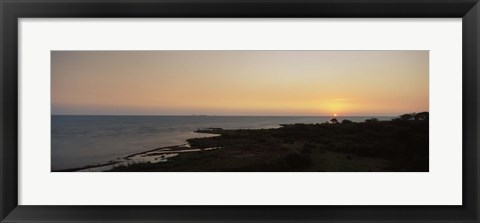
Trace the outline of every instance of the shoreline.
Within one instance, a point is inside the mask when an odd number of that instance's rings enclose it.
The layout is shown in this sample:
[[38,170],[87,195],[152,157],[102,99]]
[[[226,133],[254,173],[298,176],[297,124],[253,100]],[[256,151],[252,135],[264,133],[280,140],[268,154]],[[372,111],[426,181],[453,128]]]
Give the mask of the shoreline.
[[[219,149],[215,147],[209,148],[204,148],[192,147],[188,141],[189,140],[196,139],[194,138],[190,139],[187,139],[187,143],[178,145],[166,146],[135,153],[122,157],[120,157],[115,160],[111,160],[105,163],[96,164],[92,164],[80,167],[71,168],[55,170],[51,170],[51,172],[89,172],[88,170],[96,169],[101,168],[108,170],[104,167],[112,166],[111,170],[117,165],[121,166],[123,164],[129,165],[134,164],[152,162],[150,161],[167,162],[168,159],[179,155],[179,153],[196,152],[207,151],[217,149]],[[206,132],[202,132],[201,130],[197,130],[193,132],[201,133],[212,134],[216,136],[208,136],[204,138],[219,136],[219,134]],[[93,172],[99,172],[97,171],[90,171]]]
[[[135,153],[125,156],[117,158],[104,163],[94,164],[90,164],[85,166],[54,170],[51,170],[51,172],[84,172],[91,169],[97,169],[103,167],[112,166],[111,169],[115,168],[115,165],[121,165],[123,162],[127,165],[133,164],[142,163],[142,161],[134,157],[141,157],[145,158],[146,162],[154,160],[158,160],[158,162],[167,162],[169,158],[176,156],[180,153],[191,152],[199,152],[203,150],[211,150],[217,148],[192,148],[188,140],[196,139],[197,138],[186,139],[186,143],[178,145],[166,146]],[[198,133],[210,134],[214,136],[201,137],[204,138],[219,136],[219,134],[208,132],[202,132],[199,128],[193,132]],[[93,172],[101,172],[105,170],[100,171],[90,171]]]
[[428,119],[419,119],[401,118],[385,121],[373,118],[362,122],[354,122],[347,120],[340,121],[333,119],[328,123],[305,124],[280,124],[281,128],[269,129],[225,129],[215,128],[197,129],[197,133],[219,134],[219,137],[196,138],[187,140],[192,148],[201,148],[218,147],[222,149],[209,152],[189,153],[176,157],[171,162],[157,163],[141,163],[117,167],[107,171],[112,172],[425,172],[429,171]]
[[171,146],[161,147],[154,149],[149,150],[128,155],[123,157],[117,158],[117,160],[122,160],[120,161],[113,161],[113,160],[106,163],[97,164],[93,165],[89,165],[81,167],[65,169],[56,170],[52,170],[52,172],[78,172],[84,170],[107,166],[120,164],[126,161],[134,161],[129,158],[131,158],[137,156],[147,155],[147,154],[161,150],[168,149],[176,149],[174,150],[170,150],[163,154],[175,153],[178,152],[180,148],[191,148],[188,143],[186,144],[177,145]]
[[428,171],[429,139],[428,118],[410,118],[410,116],[383,121],[374,118],[361,122],[353,122],[349,120],[339,121],[333,117],[330,122],[311,124],[279,124],[280,128],[249,129],[198,128],[194,133],[214,134],[213,136],[186,139],[186,144],[161,147],[131,154],[106,163],[62,170],[51,172],[84,171],[131,172],[305,172],[423,172]]

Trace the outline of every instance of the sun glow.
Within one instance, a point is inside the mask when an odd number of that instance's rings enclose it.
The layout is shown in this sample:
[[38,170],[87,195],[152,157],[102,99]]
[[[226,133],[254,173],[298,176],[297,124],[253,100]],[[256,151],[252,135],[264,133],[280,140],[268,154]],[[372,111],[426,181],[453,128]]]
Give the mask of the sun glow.
[[333,114],[334,117],[338,117],[337,116],[336,112],[335,114]]
[[389,115],[428,110],[428,51],[251,51],[218,51],[214,50],[166,51],[52,51],[51,57],[52,71],[51,78],[52,114],[93,114],[174,115],[205,114],[209,115],[310,116],[331,116],[340,112],[343,116],[380,114]]

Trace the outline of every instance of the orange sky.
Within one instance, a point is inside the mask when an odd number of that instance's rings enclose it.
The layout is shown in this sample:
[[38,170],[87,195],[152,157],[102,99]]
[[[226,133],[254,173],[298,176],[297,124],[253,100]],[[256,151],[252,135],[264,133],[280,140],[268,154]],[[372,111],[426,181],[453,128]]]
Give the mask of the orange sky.
[[428,111],[428,51],[52,51],[51,56],[52,80],[52,114],[173,115],[189,115],[193,114],[222,115],[330,115],[336,113],[340,115],[397,115],[409,112]]

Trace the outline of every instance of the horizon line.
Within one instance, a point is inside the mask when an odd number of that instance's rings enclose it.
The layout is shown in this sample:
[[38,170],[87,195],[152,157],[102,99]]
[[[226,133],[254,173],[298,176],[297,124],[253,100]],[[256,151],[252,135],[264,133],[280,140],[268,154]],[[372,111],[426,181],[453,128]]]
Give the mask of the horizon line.
[[198,115],[194,114],[190,115],[180,114],[51,114],[51,116],[174,116],[197,117],[204,117],[213,116],[213,117],[217,116],[223,117],[227,116],[234,117],[366,117],[370,116],[375,117],[392,117],[399,116],[403,114],[411,114],[409,113],[403,113],[401,114],[387,114],[373,115],[375,114],[367,115],[338,115],[336,116],[332,114],[330,115],[222,115],[224,114],[216,115]]

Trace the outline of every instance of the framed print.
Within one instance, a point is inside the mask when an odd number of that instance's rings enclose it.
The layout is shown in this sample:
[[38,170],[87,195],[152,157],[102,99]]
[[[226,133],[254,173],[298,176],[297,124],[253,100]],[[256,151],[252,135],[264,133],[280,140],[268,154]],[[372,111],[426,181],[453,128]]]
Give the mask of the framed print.
[[96,1],[82,0],[46,1],[5,1],[1,2],[2,25],[1,76],[1,193],[0,214],[2,222],[85,222],[120,221],[133,222],[230,221],[407,222],[479,222],[478,79],[479,6],[477,1],[321,1],[161,1]]

